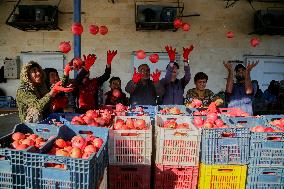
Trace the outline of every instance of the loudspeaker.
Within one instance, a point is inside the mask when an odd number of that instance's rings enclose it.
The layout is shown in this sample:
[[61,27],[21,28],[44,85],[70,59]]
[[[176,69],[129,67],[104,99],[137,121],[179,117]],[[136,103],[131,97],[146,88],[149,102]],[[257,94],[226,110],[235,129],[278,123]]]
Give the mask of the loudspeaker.
[[284,10],[271,10],[267,9],[269,10],[257,10],[254,16],[254,33],[261,34],[280,35],[284,35]]

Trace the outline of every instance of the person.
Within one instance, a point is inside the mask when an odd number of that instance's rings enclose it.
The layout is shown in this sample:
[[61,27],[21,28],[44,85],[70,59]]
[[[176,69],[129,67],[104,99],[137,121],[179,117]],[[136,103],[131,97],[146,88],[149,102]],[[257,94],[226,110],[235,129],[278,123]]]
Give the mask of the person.
[[214,94],[210,89],[206,89],[206,85],[208,80],[208,75],[202,72],[198,72],[194,77],[194,83],[196,87],[188,90],[186,96],[185,105],[189,107],[193,107],[191,105],[193,99],[197,99],[201,101],[203,107],[208,107],[212,101],[217,103],[217,105],[221,105],[223,102],[223,100]]
[[[258,63],[258,61],[256,61],[252,63],[248,62],[246,68],[245,66],[241,64],[237,64],[233,71],[233,68],[231,62],[225,62],[223,63],[228,72],[228,75],[226,87],[226,91],[228,103],[228,108],[239,108],[243,111],[247,112],[249,115],[253,115],[252,105],[252,101],[254,96],[256,92],[257,86],[253,83],[252,83],[250,75],[251,71]],[[235,71],[236,82],[235,84],[233,80],[234,76],[234,72]]]
[[125,93],[122,92],[121,85],[121,81],[119,77],[112,77],[109,82],[110,84],[109,86],[111,90],[105,93],[106,96],[105,105],[115,105],[120,103],[126,106],[127,104],[128,106],[128,101]]
[[264,91],[263,96],[265,100],[266,106],[268,110],[272,110],[279,109],[281,107],[280,102],[278,102],[279,91],[280,87],[279,89],[280,84],[279,81],[272,80],[269,85],[267,89]]
[[[148,65],[146,64],[141,64],[138,68],[138,73],[134,67],[134,73],[132,79],[127,84],[125,88],[125,91],[130,94],[130,104],[133,105],[156,105],[157,97],[157,95],[160,95],[160,92],[158,88],[158,84],[161,73],[161,71],[157,70],[154,73],[150,74],[150,69]],[[153,81],[151,79],[150,81],[150,76],[152,77]]]
[[78,75],[78,77],[82,77],[81,78],[76,80],[83,81],[78,85],[77,89],[76,94],[75,94],[77,98],[77,107],[76,112],[79,113],[84,113],[89,110],[92,110],[98,108],[98,93],[99,87],[101,87],[105,81],[106,81],[110,78],[112,61],[114,57],[117,53],[117,51],[109,51],[111,50],[107,51],[107,62],[104,74],[102,76],[95,78],[91,79],[89,78],[90,74],[89,70],[90,68],[94,63],[96,59],[96,55],[90,55],[86,58],[84,55],[84,62],[85,66],[83,67]]
[[[68,98],[66,97],[64,92],[60,92],[54,97],[51,103],[51,111],[55,113],[60,113],[64,112],[64,107],[65,109],[68,103]],[[44,71],[46,77],[45,78],[45,83],[48,88],[49,89],[50,89],[59,81],[60,81],[59,75],[56,69],[52,68],[46,68],[42,71]]]
[[61,81],[57,82],[52,88],[51,90],[48,89],[44,81],[44,73],[40,65],[37,62],[31,61],[22,67],[20,75],[20,85],[18,89],[17,88],[16,100],[18,107],[19,113],[19,117],[21,122],[27,122],[36,123],[48,117],[47,116],[51,113],[50,108],[50,103],[55,96],[60,92],[71,92],[73,88],[65,88],[61,86]]
[[167,68],[166,74],[164,78],[159,81],[160,85],[158,86],[162,87],[161,92],[162,90],[162,104],[166,105],[171,104],[175,104],[180,105],[184,104],[184,100],[183,96],[185,87],[189,82],[191,77],[189,63],[188,59],[190,52],[193,50],[194,46],[193,48],[192,44],[190,48],[183,48],[184,67],[184,71],[185,73],[183,78],[179,79],[177,79],[178,72],[179,70],[179,66],[175,61],[176,49],[172,49],[172,47],[170,46],[166,46],[165,48],[168,54],[170,61],[169,65],[168,63],[166,70]]
[[252,102],[253,110],[254,114],[258,114],[258,112],[264,111],[266,106],[265,107],[265,102],[262,90],[260,88],[257,80],[252,80],[252,83],[255,83],[256,87],[256,92]]

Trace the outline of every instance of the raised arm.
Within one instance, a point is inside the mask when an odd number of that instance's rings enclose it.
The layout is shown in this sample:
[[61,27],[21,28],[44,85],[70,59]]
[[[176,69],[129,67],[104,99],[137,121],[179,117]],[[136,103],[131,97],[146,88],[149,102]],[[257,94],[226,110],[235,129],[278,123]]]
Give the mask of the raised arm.
[[257,59],[257,61],[250,63],[249,61],[246,67],[245,76],[245,90],[246,94],[253,94],[254,91],[252,83],[250,76],[250,73],[253,68],[257,65],[259,61]]
[[226,92],[230,94],[232,93],[233,89],[233,71],[232,64],[228,62],[224,63],[226,62],[223,62],[225,68],[227,69],[228,73],[227,81],[226,86]]

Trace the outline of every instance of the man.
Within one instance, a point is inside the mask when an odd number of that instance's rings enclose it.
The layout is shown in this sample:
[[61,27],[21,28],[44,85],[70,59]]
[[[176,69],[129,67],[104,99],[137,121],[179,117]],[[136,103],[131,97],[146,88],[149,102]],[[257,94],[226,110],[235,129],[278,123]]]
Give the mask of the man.
[[109,86],[111,90],[105,93],[106,98],[105,103],[105,105],[115,105],[120,103],[126,106],[128,103],[128,101],[125,93],[122,91],[121,86],[121,79],[118,77],[112,77],[109,82],[110,84]]
[[[257,90],[257,87],[255,83],[252,83],[250,76],[251,71],[258,63],[258,61],[252,63],[248,62],[246,68],[244,65],[240,64],[237,65],[233,71],[233,68],[231,62],[224,63],[224,67],[228,70],[228,75],[226,87],[226,92],[228,96],[228,107],[231,108],[239,108],[251,115],[253,115],[252,104],[253,98]],[[234,76],[234,72],[235,71],[236,82],[235,84],[233,80]]]
[[184,70],[185,74],[183,78],[179,79],[177,79],[178,72],[179,70],[179,66],[175,61],[175,53],[176,49],[172,49],[172,47],[170,46],[166,46],[165,48],[167,52],[170,59],[170,62],[168,66],[167,64],[167,71],[165,77],[160,82],[160,86],[162,87],[161,91],[163,91],[163,100],[162,104],[166,105],[171,104],[183,105],[184,103],[183,95],[185,86],[189,83],[191,76],[190,72],[190,68],[188,62],[189,53],[193,50],[192,44],[190,48],[183,48],[184,66]]
[[[159,78],[161,74],[161,72],[157,70],[156,69],[156,73],[150,74],[150,69],[148,65],[147,64],[143,64],[138,67],[138,72],[136,72],[136,68],[134,68],[134,73],[132,79],[127,84],[124,90],[130,94],[130,104],[133,105],[156,105],[157,95],[157,89]],[[153,79],[153,81],[151,80],[150,79],[150,75]]]

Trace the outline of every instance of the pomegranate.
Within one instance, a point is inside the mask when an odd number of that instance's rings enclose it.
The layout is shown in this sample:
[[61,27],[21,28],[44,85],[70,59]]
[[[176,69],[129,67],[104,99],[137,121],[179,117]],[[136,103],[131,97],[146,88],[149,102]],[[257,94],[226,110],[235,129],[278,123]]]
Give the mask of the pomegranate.
[[82,23],[73,23],[72,26],[72,31],[74,35],[81,35],[83,32],[83,28],[81,24]]
[[95,138],[93,142],[94,147],[97,147],[95,148],[100,149],[102,146],[104,141],[100,138]]
[[73,147],[72,151],[71,149],[70,157],[75,158],[81,158],[82,157],[82,153],[80,148],[76,147]]
[[185,22],[182,26],[183,31],[189,31],[190,29],[190,25],[186,23]]
[[234,37],[234,33],[232,31],[228,31],[230,32],[227,32],[226,36],[228,37],[226,38],[233,38]]
[[217,114],[215,113],[209,113],[207,116],[207,121],[211,122],[213,124],[218,118]]
[[85,153],[87,152],[83,153],[82,157],[83,159],[87,159],[93,154],[89,153]]
[[89,28],[89,32],[94,35],[96,35],[99,31],[99,27],[95,25],[90,25]]
[[197,127],[199,128],[202,127],[203,123],[203,121],[202,117],[198,116],[194,116],[193,120],[193,124]]
[[99,33],[102,35],[106,35],[108,32],[108,28],[105,26],[100,26],[99,29]]
[[88,153],[92,154],[92,153],[96,152],[96,147],[93,145],[87,145],[84,150],[84,153]]
[[69,155],[68,151],[67,151],[63,149],[59,149],[55,151],[57,152],[55,154],[58,156],[63,156],[68,157]]
[[15,148],[18,150],[23,150],[29,147],[27,146],[29,145],[24,144],[20,144]]
[[202,103],[203,102],[197,99],[193,99],[191,105],[192,103],[192,106],[197,108],[201,107]]
[[159,55],[155,53],[156,54],[153,54],[149,56],[149,61],[150,59],[151,63],[157,63],[159,59]]
[[18,140],[25,139],[25,135],[24,134],[20,132],[17,132],[13,134],[12,137],[13,140]]
[[258,46],[260,42],[258,38],[252,38],[250,42],[251,46],[254,47]]
[[129,129],[134,129],[134,122],[131,118],[127,118],[126,122],[125,123],[126,127]]
[[23,139],[22,144],[24,144],[28,146],[34,146],[35,144],[35,142],[31,139],[30,139],[26,138],[28,139]]
[[273,128],[269,127],[267,128],[266,129],[265,127],[264,132],[275,132],[275,130]]
[[182,23],[181,19],[176,18],[173,23],[174,23],[174,27],[177,29],[182,27],[183,23]]
[[95,118],[99,117],[99,115],[96,111],[92,110],[88,110],[85,114],[85,115],[94,119]]
[[66,146],[66,142],[62,139],[57,139],[55,142],[55,146],[59,148],[64,148]]
[[136,57],[139,59],[144,59],[146,56],[146,54],[144,50],[140,50],[136,51]]
[[17,140],[13,142],[12,145],[12,146],[15,150],[20,144],[18,140]]
[[86,142],[84,138],[78,135],[76,136],[74,136],[71,141],[72,145],[72,147],[76,147],[82,149],[84,149],[86,145]]
[[215,124],[217,128],[222,128],[224,124],[224,123],[221,119],[217,119],[216,121],[215,119]]
[[73,148],[72,146],[67,146],[63,148],[65,149],[63,150],[65,150],[70,154]]
[[181,114],[181,112],[179,108],[175,107],[174,107],[170,109],[169,113],[175,115]]
[[137,130],[141,130],[146,129],[146,124],[145,120],[141,119],[138,119],[134,121],[134,126]]
[[62,42],[59,44],[59,50],[63,53],[65,54],[69,52],[71,49],[70,41],[68,42],[64,42],[66,41]]
[[117,98],[118,98],[122,95],[121,94],[120,90],[116,89],[114,89],[112,93],[112,97],[113,96]]
[[214,127],[213,126],[212,122],[211,122],[207,120],[206,120],[203,125],[203,129],[204,128],[210,129]]
[[39,137],[37,136],[39,135],[33,134],[31,134],[31,135],[26,138],[28,138],[34,140]]

